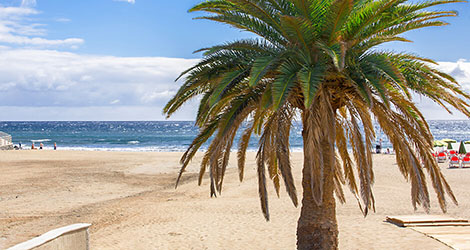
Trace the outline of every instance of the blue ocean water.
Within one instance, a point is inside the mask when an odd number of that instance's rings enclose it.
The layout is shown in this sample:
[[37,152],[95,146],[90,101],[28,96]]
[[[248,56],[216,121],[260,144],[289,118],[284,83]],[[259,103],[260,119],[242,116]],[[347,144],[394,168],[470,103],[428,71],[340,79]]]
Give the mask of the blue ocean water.
[[[120,122],[82,121],[47,121],[43,122],[0,122],[0,130],[12,135],[14,144],[21,142],[24,148],[29,148],[34,141],[37,147],[42,142],[47,150],[52,148],[55,141],[58,145],[58,149],[77,150],[129,151],[183,151],[187,148],[198,133],[198,128],[190,121],[134,121]],[[428,121],[432,132],[436,139],[452,138],[458,141],[465,140],[470,140],[470,120],[460,121]],[[301,123],[295,123],[292,129],[290,143],[292,151],[302,151]],[[377,140],[383,138],[383,147],[391,147],[385,135],[377,130]],[[259,139],[255,137],[250,141],[249,150],[253,151],[257,149]],[[205,144],[201,149],[205,150],[209,144]],[[233,148],[236,149],[236,143]]]

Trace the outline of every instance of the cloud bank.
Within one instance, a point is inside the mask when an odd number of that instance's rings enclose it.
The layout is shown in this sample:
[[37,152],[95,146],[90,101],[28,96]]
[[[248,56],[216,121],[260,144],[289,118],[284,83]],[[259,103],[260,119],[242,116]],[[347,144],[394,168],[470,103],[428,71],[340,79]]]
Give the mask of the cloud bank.
[[[166,103],[176,92],[181,84],[173,81],[182,71],[197,63],[198,59],[190,59],[155,57],[123,57],[88,55],[80,55],[75,53],[52,50],[22,49],[15,49],[3,48],[0,52],[0,120],[65,120],[69,119],[78,120],[156,120],[162,120],[161,110]],[[461,83],[463,88],[470,92],[470,63],[462,60],[457,62],[440,62],[440,69],[452,75]],[[428,119],[465,119],[464,115],[449,116],[446,112],[428,99],[417,97],[416,102]],[[196,108],[194,103],[189,105],[173,119],[190,120],[194,118]]]
[[[13,106],[17,108],[26,107],[75,107],[136,106],[154,107],[156,113],[160,114],[162,106],[175,94],[180,84],[173,81],[184,70],[196,63],[197,59],[188,59],[153,57],[124,57],[81,55],[69,52],[63,52],[51,50],[13,49],[0,49],[0,106],[6,107]],[[4,119],[8,117],[0,117]]]

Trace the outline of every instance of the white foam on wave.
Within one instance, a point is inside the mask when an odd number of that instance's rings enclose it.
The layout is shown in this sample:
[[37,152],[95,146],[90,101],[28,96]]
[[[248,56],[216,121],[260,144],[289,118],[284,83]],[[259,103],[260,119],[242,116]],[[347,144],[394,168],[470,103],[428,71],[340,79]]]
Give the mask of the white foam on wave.
[[128,144],[138,144],[141,142],[136,140],[134,141],[128,141]]
[[126,152],[182,152],[186,151],[186,148],[182,147],[175,147],[177,146],[171,147],[118,147],[109,148],[103,147],[70,147],[64,146],[66,147],[59,147],[58,150],[84,151],[105,151]]
[[31,140],[31,142],[35,143],[40,142],[38,143],[43,142],[49,142],[52,140],[50,139],[40,139],[36,140]]

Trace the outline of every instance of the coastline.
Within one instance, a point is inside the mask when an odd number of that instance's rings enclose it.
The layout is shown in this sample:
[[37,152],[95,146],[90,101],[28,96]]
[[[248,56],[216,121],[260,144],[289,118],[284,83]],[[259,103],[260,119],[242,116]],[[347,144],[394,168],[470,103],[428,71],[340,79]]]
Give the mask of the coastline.
[[[268,185],[271,221],[265,222],[259,207],[254,151],[248,153],[245,180],[240,184],[236,167],[236,154],[231,157],[222,195],[217,198],[210,198],[208,180],[206,176],[201,187],[197,186],[197,175],[202,154],[198,154],[188,168],[181,185],[175,190],[174,183],[179,167],[180,152],[124,152],[45,150],[0,151],[0,169],[2,176],[0,187],[0,224],[5,225],[0,228],[0,248],[8,247],[57,227],[79,222],[91,223],[90,240],[91,249],[137,249],[146,248],[169,249],[246,249],[255,246],[260,249],[291,249],[295,247],[295,229],[300,209],[293,206],[281,187],[281,198],[277,198],[272,185]],[[337,204],[340,249],[414,249],[417,245],[425,249],[450,249],[437,241],[409,229],[399,228],[384,221],[386,215],[397,215],[414,214],[410,197],[410,186],[400,174],[392,155],[374,155],[376,211],[364,219],[354,198],[344,186],[347,204]],[[467,187],[470,169],[448,169],[441,163],[441,169],[452,187],[460,205],[448,204],[448,216],[470,218],[470,193]],[[298,193],[301,194],[300,175],[303,157],[301,152],[293,152],[291,157]],[[428,178],[432,215],[441,213]],[[423,209],[418,208],[417,214],[424,214]]]

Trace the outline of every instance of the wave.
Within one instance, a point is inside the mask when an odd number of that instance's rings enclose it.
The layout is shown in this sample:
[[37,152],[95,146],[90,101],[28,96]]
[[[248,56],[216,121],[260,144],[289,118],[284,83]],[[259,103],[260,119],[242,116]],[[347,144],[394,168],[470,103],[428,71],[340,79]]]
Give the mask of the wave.
[[36,140],[30,140],[32,141],[30,142],[37,143],[40,142],[38,143],[43,142],[49,142],[52,140],[50,139],[38,139]]
[[[101,151],[124,152],[184,152],[187,150],[187,146],[158,146],[136,147],[87,147],[79,146],[75,147],[67,146],[62,147],[58,147],[57,150],[85,151]],[[303,148],[292,147],[290,150],[292,152],[303,152]],[[247,151],[250,152],[257,152],[259,148],[248,148]],[[207,148],[202,148],[197,151],[203,152],[207,151]],[[231,152],[237,152],[237,149],[232,149]]]
[[138,144],[141,142],[136,140],[134,141],[129,141],[126,143],[131,144]]

